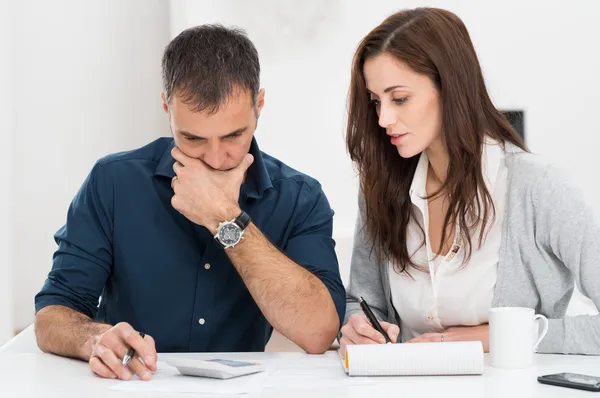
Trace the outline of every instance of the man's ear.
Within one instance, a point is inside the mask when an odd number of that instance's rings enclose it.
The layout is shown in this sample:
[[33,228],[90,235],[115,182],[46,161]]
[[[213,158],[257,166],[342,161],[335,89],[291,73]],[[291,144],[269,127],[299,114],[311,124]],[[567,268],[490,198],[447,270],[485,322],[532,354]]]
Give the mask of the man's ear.
[[257,95],[256,102],[256,112],[257,118],[259,117],[262,109],[264,105],[265,90],[264,89],[260,89]]
[[164,109],[165,113],[168,113],[168,103],[165,95],[163,91],[161,91],[160,96],[161,96],[163,111]]

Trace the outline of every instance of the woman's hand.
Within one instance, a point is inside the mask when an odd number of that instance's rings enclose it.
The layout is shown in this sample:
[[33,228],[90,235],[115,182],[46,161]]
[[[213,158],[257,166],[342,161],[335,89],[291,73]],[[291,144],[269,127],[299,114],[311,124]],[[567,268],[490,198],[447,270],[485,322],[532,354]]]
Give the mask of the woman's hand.
[[[359,314],[352,314],[347,323],[341,328],[342,338],[340,341],[340,355],[345,355],[346,346],[354,344],[385,344],[386,342],[383,336],[375,329],[371,325],[366,316]],[[396,343],[399,332],[399,328],[397,325],[386,322],[380,322],[381,326],[388,335],[392,343]]]
[[437,342],[468,341],[481,341],[485,352],[489,352],[489,327],[488,323],[483,325],[475,326],[463,326],[451,327],[440,333],[426,333],[406,342],[409,343]]

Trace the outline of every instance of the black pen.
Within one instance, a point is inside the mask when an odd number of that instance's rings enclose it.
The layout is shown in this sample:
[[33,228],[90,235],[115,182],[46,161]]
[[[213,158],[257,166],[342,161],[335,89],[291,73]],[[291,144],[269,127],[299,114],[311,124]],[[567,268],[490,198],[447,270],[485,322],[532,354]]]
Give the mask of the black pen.
[[[134,349],[132,348],[130,348],[126,353],[122,361],[123,366],[127,366],[128,362],[133,358],[134,353]],[[139,333],[142,338],[142,340],[145,336],[146,335],[142,332],[139,332]]]
[[367,303],[362,296],[358,301],[364,313],[373,326],[378,332],[382,334],[386,341],[386,343],[392,343],[389,337],[380,324],[376,317]]

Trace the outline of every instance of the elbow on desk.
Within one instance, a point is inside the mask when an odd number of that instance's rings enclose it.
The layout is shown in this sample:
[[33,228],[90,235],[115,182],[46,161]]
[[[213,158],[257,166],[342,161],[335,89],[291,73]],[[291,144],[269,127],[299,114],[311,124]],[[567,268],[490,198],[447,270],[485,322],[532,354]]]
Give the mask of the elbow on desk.
[[323,339],[314,339],[305,344],[301,344],[300,347],[304,349],[307,354],[322,354],[326,352],[330,347],[333,341],[333,338],[331,341]]
[[36,343],[38,347],[42,352],[47,353],[52,353],[48,346],[46,336],[45,336],[47,332],[44,327],[42,321],[41,323],[37,315],[34,324],[34,332]]
[[337,335],[338,330],[339,322],[336,322],[336,324],[321,330],[325,330],[320,333],[307,336],[303,341],[296,342],[298,345],[309,354],[322,354],[329,350],[334,342]]
[[52,335],[55,334],[57,329],[61,323],[56,321],[56,315],[57,309],[60,310],[59,306],[48,306],[41,309],[35,314],[34,327],[34,333],[37,346],[43,353],[55,353],[56,348],[53,343]]

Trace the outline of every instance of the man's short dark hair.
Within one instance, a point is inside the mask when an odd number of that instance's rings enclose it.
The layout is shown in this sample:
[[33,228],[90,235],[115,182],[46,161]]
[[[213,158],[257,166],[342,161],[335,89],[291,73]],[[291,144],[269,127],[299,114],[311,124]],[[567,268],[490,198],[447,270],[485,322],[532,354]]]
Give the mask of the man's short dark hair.
[[238,28],[227,28],[219,24],[197,26],[184,30],[167,45],[162,58],[162,69],[163,89],[168,102],[175,93],[185,103],[192,106],[197,113],[206,110],[211,113],[218,111],[219,107],[240,90],[250,92],[252,100],[254,106],[260,85],[260,68],[257,50],[244,31]]

